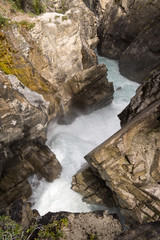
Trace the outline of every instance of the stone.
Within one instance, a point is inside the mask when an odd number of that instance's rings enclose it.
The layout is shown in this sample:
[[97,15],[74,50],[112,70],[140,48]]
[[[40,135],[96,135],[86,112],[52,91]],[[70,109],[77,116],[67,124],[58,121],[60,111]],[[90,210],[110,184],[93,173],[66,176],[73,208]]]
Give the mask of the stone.
[[114,90],[113,87],[113,83],[107,81],[106,74],[107,74],[107,70],[105,65],[104,64],[100,64],[92,67],[86,70],[80,71],[72,77],[68,78],[65,83],[64,85],[64,89],[63,96],[65,96],[63,107],[64,117],[66,123],[67,121],[67,115],[71,116],[71,115],[73,111],[73,115],[75,118],[76,111],[83,113],[88,113],[92,111],[103,107],[111,103],[113,99],[113,94]]
[[120,73],[126,77],[134,81],[141,83],[146,80],[150,72],[158,67],[159,67],[160,63],[160,53],[159,55],[160,49],[159,45],[160,39],[160,27],[159,20],[154,22],[151,26],[142,30],[134,40],[129,46],[123,53],[120,58],[119,65]]
[[97,204],[109,207],[115,207],[116,205],[115,201],[114,200],[113,195],[110,189],[106,187],[105,182],[99,177],[95,175],[89,166],[90,165],[87,165],[75,174],[72,178],[72,190],[73,190],[79,193],[83,196],[83,201],[90,204]]
[[133,118],[139,113],[145,109],[150,105],[156,101],[160,99],[160,72],[159,67],[157,70],[153,71],[145,82],[139,86],[139,87],[136,91],[136,92],[135,96],[131,99],[129,105],[117,116],[120,118],[121,122],[121,126],[122,126],[128,122]]
[[100,23],[98,30],[99,43],[97,48],[99,54],[112,59],[120,60],[120,72],[126,77],[134,81],[143,82],[149,73],[151,71],[155,69],[159,64],[160,59],[159,52],[159,48],[158,44],[160,35],[159,34],[159,23],[158,25],[160,14],[159,9],[160,5],[158,0],[154,1],[145,0],[143,2],[139,0],[132,1],[132,0],[127,1],[125,0],[120,1],[114,0],[116,1],[107,0],[109,1],[105,1],[105,11],[103,11],[103,17]]
[[142,225],[137,225],[126,231],[121,234],[119,235],[121,236],[116,237],[115,240],[128,240],[128,239],[132,240],[136,239],[141,240],[159,240],[160,238],[160,223],[158,220],[157,222],[141,224]]
[[156,160],[159,160],[160,136],[160,117],[160,100],[157,100],[142,111],[126,124],[122,127],[120,131],[115,134],[110,138],[95,149],[85,157],[91,167],[96,169],[101,177],[105,182],[107,187],[109,187],[114,194],[114,198],[119,205],[120,205],[121,211],[127,221],[134,222],[138,222],[142,223],[148,221],[155,221],[159,219],[160,209],[159,180],[159,168],[156,169],[156,175],[154,168]]
[[30,203],[27,202],[25,198],[22,198],[18,199],[8,206],[0,209],[0,215],[10,216],[11,219],[15,221],[22,226],[23,230],[24,230],[28,229],[31,224],[33,220],[34,216],[33,212],[30,207]]
[[67,218],[67,226],[62,229],[65,239],[70,240],[85,240],[93,238],[101,240],[112,240],[122,232],[122,228],[120,223],[119,222],[116,218],[116,214],[115,216],[108,215],[107,211],[98,211],[100,212],[80,213],[66,213],[68,212],[52,213],[50,212],[45,215],[40,219],[39,218],[38,224],[47,225],[45,224],[51,223],[55,220],[59,220],[62,219]]
[[43,96],[37,93],[32,91],[26,87],[13,75],[5,75],[0,72],[0,85],[1,89],[0,94],[0,146],[0,163],[1,169],[0,174],[0,199],[8,204],[23,196],[28,197],[32,194],[31,188],[27,180],[28,176],[36,172],[41,177],[45,177],[48,181],[52,181],[60,175],[61,167],[55,156],[45,144],[46,138],[46,129],[48,120],[47,111],[48,104],[43,98]]

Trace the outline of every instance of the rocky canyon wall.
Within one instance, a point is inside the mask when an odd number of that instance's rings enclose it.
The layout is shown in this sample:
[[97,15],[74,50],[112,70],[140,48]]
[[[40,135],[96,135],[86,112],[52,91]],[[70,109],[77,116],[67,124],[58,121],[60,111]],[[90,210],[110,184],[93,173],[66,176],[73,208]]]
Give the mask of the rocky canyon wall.
[[[132,98],[130,103],[120,115],[122,127],[120,131],[119,131],[99,146],[85,157],[90,167],[78,173],[73,178],[72,188],[76,191],[84,195],[84,201],[88,201],[96,203],[96,201],[106,206],[110,206],[112,200],[112,206],[119,206],[123,215],[127,221],[133,223],[138,222],[143,223],[143,222],[159,220],[160,212],[160,197],[159,192],[160,188],[159,184],[160,178],[160,171],[159,167],[160,159],[160,104],[159,88],[160,86],[159,71],[155,71],[137,90],[136,95]],[[103,193],[106,192],[107,199],[104,199]],[[101,188],[96,186],[100,183]]]
[[132,80],[140,83],[144,81],[148,76],[150,72],[158,67],[160,63],[160,53],[159,49],[160,35],[159,27],[160,15],[160,4],[158,0],[154,1],[147,0],[143,1],[137,0],[118,0],[110,1],[103,1],[103,9],[105,3],[105,9],[102,14],[103,16],[98,29],[98,36],[100,40],[98,46],[98,52],[102,55],[111,58],[119,60],[119,65],[121,74]]
[[[95,48],[98,42],[97,31],[97,19],[92,11],[90,11],[82,1],[31,1],[4,1],[0,3],[1,11],[0,37],[0,71],[1,84],[0,95],[0,150],[1,154],[0,161],[0,198],[2,202],[7,204],[22,196],[28,197],[31,193],[31,189],[27,179],[31,174],[36,173],[40,178],[44,177],[49,181],[51,181],[60,175],[61,167],[53,153],[45,146],[47,126],[51,120],[58,120],[62,123],[69,123],[76,117],[77,112],[86,113],[102,107],[110,103],[113,98],[113,84],[108,82],[107,77],[107,68],[103,65],[98,65],[96,55],[93,49]],[[17,11],[17,7],[27,11],[38,15],[32,15]],[[40,15],[38,14],[46,11],[47,12]]]

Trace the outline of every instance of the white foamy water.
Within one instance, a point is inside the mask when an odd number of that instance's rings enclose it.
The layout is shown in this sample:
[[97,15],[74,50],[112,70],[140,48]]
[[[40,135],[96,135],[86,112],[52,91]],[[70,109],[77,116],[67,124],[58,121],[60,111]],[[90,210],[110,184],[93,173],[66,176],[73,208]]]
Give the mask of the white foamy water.
[[[81,196],[70,189],[71,185],[72,177],[86,162],[83,157],[97,146],[108,138],[118,130],[121,128],[117,114],[121,112],[129,102],[130,98],[134,95],[138,84],[134,82],[132,82],[120,75],[117,62],[113,60],[109,60],[99,56],[99,63],[105,63],[108,69],[108,80],[114,82],[115,93],[114,96],[114,100],[112,104],[100,110],[98,110],[88,115],[80,115],[71,125],[60,125],[56,123],[50,124],[48,131],[48,139],[47,144],[54,153],[61,164],[63,169],[60,177],[51,183],[42,180],[38,186],[36,186],[36,177],[30,179],[33,189],[32,200],[35,202],[33,208],[37,209],[42,216],[49,211],[55,212],[59,211],[82,212],[88,212],[96,209],[96,207],[82,202],[82,196]],[[117,87],[122,89],[116,91]],[[101,209],[99,205],[97,209]]]

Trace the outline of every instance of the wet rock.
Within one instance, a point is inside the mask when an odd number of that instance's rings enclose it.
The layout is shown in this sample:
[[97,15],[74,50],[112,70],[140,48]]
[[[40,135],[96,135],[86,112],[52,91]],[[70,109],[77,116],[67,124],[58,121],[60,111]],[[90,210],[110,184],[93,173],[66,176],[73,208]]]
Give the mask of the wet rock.
[[123,53],[120,59],[119,63],[120,73],[126,77],[134,81],[136,81],[140,83],[144,81],[145,81],[149,74],[152,70],[157,68],[160,64],[160,49],[159,45],[160,39],[160,27],[159,20],[151,26],[140,32],[138,35],[125,51]]
[[99,146],[85,157],[89,164],[90,165],[97,169],[101,177],[114,194],[114,198],[121,208],[122,213],[128,221],[146,222],[147,221],[155,221],[159,219],[160,210],[159,179],[160,174],[159,170],[160,133],[160,100],[157,101],[144,110],[122,127],[122,129],[106,141]]
[[46,136],[46,129],[48,120],[47,113],[47,103],[40,94],[32,91],[26,87],[13,75],[5,75],[1,73],[0,74],[1,81],[0,82],[1,89],[0,94],[0,141],[0,164],[1,168],[0,183],[0,199],[7,203],[9,203],[22,196],[30,196],[31,192],[31,188],[27,180],[28,176],[33,173],[37,173],[41,177],[45,177],[49,182],[58,177],[61,170],[61,167],[54,155],[45,144]]
[[115,201],[114,200],[113,195],[110,189],[106,187],[105,182],[99,177],[93,174],[93,172],[89,166],[87,164],[86,166],[76,173],[77,174],[73,176],[72,181],[72,190],[73,190],[79,193],[83,196],[83,201],[90,204],[98,204],[103,205],[109,207],[115,207],[116,205]]
[[122,126],[128,122],[138,114],[150,105],[156,101],[160,99],[160,70],[158,69],[152,73],[144,83],[140,85],[136,92],[136,95],[131,99],[130,104],[117,116],[120,118]]
[[150,71],[154,69],[158,66],[159,58],[158,41],[159,43],[159,25],[158,25],[160,14],[159,7],[160,9],[159,1],[151,1],[147,0],[143,1],[143,2],[139,0],[133,1],[132,0],[128,1],[124,0],[120,1],[106,1],[105,10],[103,14],[103,18],[100,24],[98,31],[98,35],[100,40],[98,46],[98,51],[100,55],[111,58],[115,59],[120,60],[120,72],[125,76],[134,81],[140,82],[144,81]]
[[113,99],[113,91],[114,93],[113,85],[112,83],[107,81],[106,75],[107,73],[107,69],[105,65],[101,64],[102,65],[97,65],[90,68],[86,70],[82,71],[79,72],[72,77],[67,79],[64,86],[64,91],[63,96],[65,96],[64,102],[63,109],[65,115],[65,119],[67,122],[67,115],[71,115],[73,111],[75,115],[76,110],[80,111],[82,113],[87,113],[92,111],[103,107],[111,103]]

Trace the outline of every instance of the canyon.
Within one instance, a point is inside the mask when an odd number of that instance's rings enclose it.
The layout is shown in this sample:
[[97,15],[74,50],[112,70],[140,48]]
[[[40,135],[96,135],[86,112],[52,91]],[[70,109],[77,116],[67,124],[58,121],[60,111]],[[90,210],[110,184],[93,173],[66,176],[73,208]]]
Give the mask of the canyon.
[[[119,207],[127,226],[139,224],[150,224],[150,232],[158,222],[160,214],[160,166],[160,51],[159,47],[160,37],[159,25],[160,15],[160,8],[159,1],[141,0],[99,1],[77,0],[43,1],[28,0],[8,2],[4,0],[0,4],[1,15],[0,34],[0,187],[0,214],[9,215],[26,229],[37,219],[37,223],[47,225],[55,219],[68,218],[70,230],[63,228],[67,239],[121,239],[120,234],[123,230],[117,216],[109,216],[106,211],[101,211],[96,217],[96,213],[49,213],[42,217],[35,211],[30,209],[30,205],[26,200],[31,194],[31,187],[28,181],[29,176],[36,174],[39,179],[44,178],[50,182],[59,177],[62,168],[55,155],[46,145],[48,123],[52,121],[57,121],[61,124],[69,124],[74,121],[79,114],[86,114],[111,104],[114,96],[114,88],[113,83],[107,80],[107,67],[103,64],[98,64],[95,48],[97,48],[99,54],[119,61],[120,73],[128,78],[141,84],[129,104],[119,115],[121,122],[121,129],[107,140],[85,156],[88,165],[73,177],[72,189],[84,196],[83,200],[89,203],[100,204],[111,207]],[[137,233],[143,230],[148,228],[137,227]],[[157,235],[156,230],[154,234],[155,240]],[[95,230],[94,222],[98,226]],[[18,11],[17,7],[23,11]],[[155,222],[155,224],[145,222]]]

